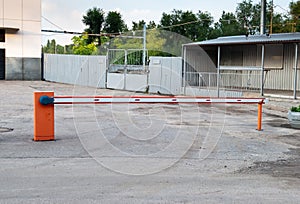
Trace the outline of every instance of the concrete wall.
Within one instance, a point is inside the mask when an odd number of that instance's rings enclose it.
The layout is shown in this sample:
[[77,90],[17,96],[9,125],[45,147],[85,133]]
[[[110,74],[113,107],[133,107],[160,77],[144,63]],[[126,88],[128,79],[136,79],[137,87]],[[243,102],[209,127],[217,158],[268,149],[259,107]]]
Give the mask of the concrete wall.
[[30,80],[41,79],[41,0],[0,0],[0,29],[5,29],[5,42],[0,43],[0,48],[5,49],[6,59],[6,79],[20,80]]
[[8,57],[10,58],[6,58],[6,79],[11,80],[40,80],[42,76],[41,75],[41,59],[39,58],[30,58],[12,57]]
[[106,56],[90,56],[70,55],[46,54],[44,54],[44,79],[48,81],[80,85],[93,87],[104,88],[106,87],[105,82],[106,84]]

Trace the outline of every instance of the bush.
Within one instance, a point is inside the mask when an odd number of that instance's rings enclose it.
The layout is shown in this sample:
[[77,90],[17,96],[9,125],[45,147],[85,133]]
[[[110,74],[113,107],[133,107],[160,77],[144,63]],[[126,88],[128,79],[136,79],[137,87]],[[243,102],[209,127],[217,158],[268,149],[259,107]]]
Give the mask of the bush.
[[292,107],[290,110],[293,112],[300,112],[300,105],[297,107]]

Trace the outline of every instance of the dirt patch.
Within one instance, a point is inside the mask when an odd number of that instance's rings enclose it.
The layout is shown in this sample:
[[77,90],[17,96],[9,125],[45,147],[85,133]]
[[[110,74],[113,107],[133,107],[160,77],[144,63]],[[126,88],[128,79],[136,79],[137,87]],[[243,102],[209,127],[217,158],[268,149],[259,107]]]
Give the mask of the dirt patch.
[[[300,133],[294,133],[296,134],[285,135],[281,135],[274,138],[275,139],[280,141],[280,142],[288,144],[294,146],[294,148],[290,148],[289,150],[291,151],[284,153],[290,157],[287,159],[279,159],[275,161],[254,162],[254,164],[248,167],[242,169],[238,171],[238,173],[261,174],[265,174],[270,175],[274,177],[284,177],[295,178],[300,179]],[[281,123],[277,123],[278,121],[274,123],[272,124],[279,124]]]
[[290,149],[290,152],[286,154],[292,154],[293,156],[289,159],[285,160],[281,160],[265,162],[255,162],[253,166],[250,166],[246,168],[239,170],[238,173],[259,174],[266,174],[275,177],[280,177],[295,178],[300,179],[300,148],[296,148],[298,149]]
[[297,134],[285,135],[277,136],[276,139],[280,140],[282,142],[287,144],[292,145],[298,148],[299,147],[300,149],[300,133],[295,133]]
[[296,129],[291,127],[287,120],[288,119],[278,117],[275,119],[266,121],[266,124],[272,127],[275,127],[286,128],[298,130]]

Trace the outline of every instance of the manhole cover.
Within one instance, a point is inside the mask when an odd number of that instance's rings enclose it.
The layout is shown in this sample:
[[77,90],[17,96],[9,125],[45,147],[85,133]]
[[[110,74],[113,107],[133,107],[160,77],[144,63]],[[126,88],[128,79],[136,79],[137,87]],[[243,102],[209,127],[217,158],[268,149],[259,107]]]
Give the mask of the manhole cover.
[[9,132],[13,131],[13,129],[11,128],[0,127],[0,133]]

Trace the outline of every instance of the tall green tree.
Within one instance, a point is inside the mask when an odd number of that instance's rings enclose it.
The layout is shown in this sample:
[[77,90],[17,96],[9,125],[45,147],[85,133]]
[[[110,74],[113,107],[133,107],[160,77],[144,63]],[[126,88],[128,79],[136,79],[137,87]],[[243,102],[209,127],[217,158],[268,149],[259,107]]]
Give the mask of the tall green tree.
[[258,32],[259,31],[260,17],[260,5],[253,5],[253,1],[251,0],[243,0],[243,2],[239,3],[238,4],[236,10],[236,15],[239,22],[242,26],[242,32],[246,34],[246,33],[250,34],[254,34]]
[[120,33],[124,31],[128,30],[126,24],[124,22],[120,13],[115,11],[110,11],[107,15],[105,19],[104,28],[103,30],[108,33]]
[[156,23],[153,21],[149,21],[149,23],[147,25],[147,29],[153,29],[157,27]]
[[57,44],[55,40],[54,39],[50,40],[52,41],[48,40],[46,45],[42,48],[43,53],[58,54],[73,54],[73,52],[71,48],[74,45],[64,45],[64,46]]
[[102,45],[101,44],[101,39],[100,34],[102,31],[103,24],[105,19],[104,18],[104,12],[102,9],[94,7],[94,8],[88,10],[86,14],[86,15],[83,16],[82,22],[87,26],[89,27],[84,30],[89,34],[97,34],[100,36],[95,36],[89,35],[87,41],[88,45],[89,44],[95,41],[96,38],[98,42],[98,46]]
[[212,30],[211,26],[213,22],[213,18],[209,13],[200,11],[196,14],[195,14],[191,11],[173,10],[171,14],[163,13],[161,18],[159,27],[169,31],[177,33],[195,41],[204,40],[209,38],[209,34]]
[[209,39],[210,34],[212,31],[213,18],[210,13],[206,12],[199,11],[197,14],[197,16],[199,23],[195,25],[198,26],[198,35],[196,39],[194,40],[200,41]]
[[43,52],[46,53],[52,54],[56,53],[56,42],[53,38],[50,42],[50,40],[47,40],[47,42],[46,46],[43,47]]
[[132,30],[134,31],[143,30],[144,29],[144,25],[147,23],[143,20],[139,20],[141,21],[135,22],[133,20],[132,24],[133,24]]
[[43,46],[43,51],[44,53],[57,54],[63,54],[65,53],[65,49],[64,46],[57,44],[55,40],[54,39],[50,40],[52,41],[48,40],[46,46]]
[[[226,36],[239,35],[244,34],[243,31],[243,29],[241,25],[238,21],[234,13],[228,12],[227,14],[224,10],[222,14],[222,15],[218,22],[215,24],[214,29],[211,34],[211,38],[215,38],[221,36]],[[218,35],[220,36],[217,36]]]
[[290,15],[291,13],[293,23],[296,24],[296,28],[295,31],[299,32],[300,30],[300,2],[299,0],[296,2],[291,2],[289,6],[290,10]]

